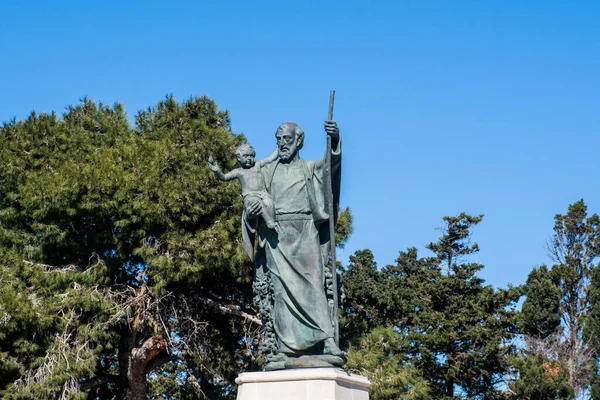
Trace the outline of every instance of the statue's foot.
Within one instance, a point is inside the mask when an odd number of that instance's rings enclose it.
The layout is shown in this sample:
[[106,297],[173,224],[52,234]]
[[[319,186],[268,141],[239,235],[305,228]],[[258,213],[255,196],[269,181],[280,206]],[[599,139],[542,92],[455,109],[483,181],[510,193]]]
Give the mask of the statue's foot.
[[329,338],[324,341],[324,345],[323,354],[331,355],[341,357],[345,357],[346,353],[344,352],[338,347],[333,338]]
[[266,363],[264,370],[267,371],[273,371],[285,369],[285,361],[274,361]]
[[288,356],[282,353],[277,353],[268,358],[267,362],[265,366],[265,371],[269,371],[285,369],[285,365],[287,360],[288,360]]
[[278,362],[280,361],[284,361],[288,359],[288,357],[286,354],[282,353],[276,353],[269,358],[269,361],[274,361]]
[[331,355],[306,355],[296,358],[290,357],[284,364],[285,369],[308,368],[341,368],[346,363],[346,359],[343,357]]

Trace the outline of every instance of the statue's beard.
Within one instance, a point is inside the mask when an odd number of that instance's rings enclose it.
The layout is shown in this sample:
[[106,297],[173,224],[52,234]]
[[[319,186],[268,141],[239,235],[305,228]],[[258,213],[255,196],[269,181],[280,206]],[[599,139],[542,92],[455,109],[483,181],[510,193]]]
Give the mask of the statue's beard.
[[295,156],[296,152],[296,146],[284,146],[279,148],[279,155],[282,161],[288,161],[290,160]]

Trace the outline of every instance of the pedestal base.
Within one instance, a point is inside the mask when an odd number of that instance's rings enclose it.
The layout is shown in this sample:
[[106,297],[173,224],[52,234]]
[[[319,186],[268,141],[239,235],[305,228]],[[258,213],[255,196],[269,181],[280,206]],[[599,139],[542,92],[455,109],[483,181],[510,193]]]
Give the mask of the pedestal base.
[[299,369],[275,371],[244,373],[240,374],[236,380],[238,387],[237,400],[368,400],[368,388],[370,382],[362,376],[350,374],[340,369],[322,368],[310,368],[308,369]]

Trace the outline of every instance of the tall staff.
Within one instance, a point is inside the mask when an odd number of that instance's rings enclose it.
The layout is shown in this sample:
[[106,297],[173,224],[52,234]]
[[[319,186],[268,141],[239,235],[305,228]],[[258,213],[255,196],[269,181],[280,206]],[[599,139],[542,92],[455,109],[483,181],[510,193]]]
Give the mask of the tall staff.
[[[334,304],[333,316],[334,322],[335,342],[339,347],[339,342],[338,293],[337,271],[335,233],[336,219],[332,184],[331,153],[332,149],[331,136],[327,134],[327,146],[326,151],[325,174],[327,202],[329,218],[330,242],[332,281],[332,285]],[[330,93],[328,120],[333,120],[333,113],[335,90],[331,90]]]

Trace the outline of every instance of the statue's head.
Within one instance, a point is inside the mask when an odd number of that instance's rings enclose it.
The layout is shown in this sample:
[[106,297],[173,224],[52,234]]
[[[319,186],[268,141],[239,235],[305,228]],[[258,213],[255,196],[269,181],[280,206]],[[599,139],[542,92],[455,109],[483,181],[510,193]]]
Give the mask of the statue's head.
[[247,169],[253,167],[255,164],[255,151],[253,147],[246,143],[244,143],[237,147],[236,153],[236,157],[239,163],[240,167]]
[[290,122],[285,122],[279,126],[276,132],[277,145],[279,152],[279,156],[284,163],[294,158],[294,157],[303,146],[304,136],[304,132],[296,123]]

